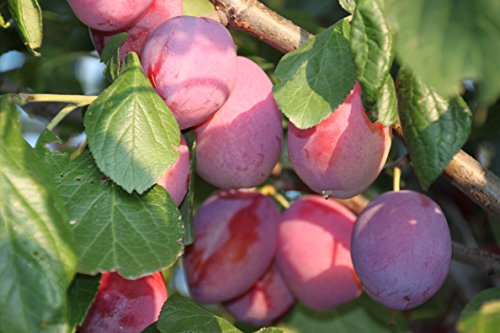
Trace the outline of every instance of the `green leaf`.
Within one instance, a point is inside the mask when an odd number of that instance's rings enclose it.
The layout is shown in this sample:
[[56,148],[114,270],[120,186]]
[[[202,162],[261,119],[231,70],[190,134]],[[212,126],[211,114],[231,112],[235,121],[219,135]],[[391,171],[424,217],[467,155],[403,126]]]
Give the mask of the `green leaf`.
[[411,67],[425,83],[431,86],[443,95],[451,95],[458,92],[463,79],[471,79],[481,81],[480,91],[483,101],[492,103],[500,91],[500,66],[498,66],[498,56],[500,52],[500,2],[488,0],[465,1],[459,0],[388,0],[385,5],[390,18],[398,31],[396,44],[397,48],[397,54],[401,62]]
[[8,0],[9,10],[13,18],[17,28],[22,38],[24,43],[32,54],[36,56],[41,56],[36,50],[42,46],[43,31],[42,12],[38,0]]
[[105,77],[111,82],[115,80],[119,75],[121,71],[121,66],[120,55],[119,50],[121,45],[125,42],[128,37],[127,33],[123,32],[112,36],[106,42],[103,50],[101,56],[101,60],[106,66],[104,73]]
[[386,82],[392,64],[393,56],[393,38],[390,30],[388,21],[385,17],[381,0],[358,0],[355,12],[351,24],[350,45],[357,71],[357,78],[362,88],[362,96],[364,105],[369,111],[376,105],[383,87]]
[[192,222],[194,213],[193,209],[194,203],[194,185],[196,177],[195,173],[196,169],[196,144],[194,132],[190,131],[192,132],[188,132],[184,135],[187,144],[189,148],[190,158],[190,166],[189,183],[187,192],[184,200],[179,208],[182,218],[184,226],[184,234],[183,241],[184,245],[189,245],[193,243],[194,239],[194,232]]
[[394,124],[398,121],[398,115],[397,98],[393,78],[389,75],[386,79],[385,84],[383,85],[378,97],[377,102],[373,110],[373,120],[379,121],[381,123],[385,126],[388,127]]
[[19,126],[19,113],[15,106],[5,97],[0,97],[0,332],[30,333],[35,332],[62,332],[65,328],[67,306],[66,301],[66,291],[76,271],[76,258],[73,247],[73,241],[68,222],[68,217],[48,171],[38,153],[27,144],[22,137]]
[[458,325],[458,331],[462,333],[474,332],[475,333],[497,333],[500,326],[500,288],[492,288],[490,289],[484,290],[477,294],[465,308],[462,313]]
[[145,328],[141,333],[161,333],[160,330],[158,330],[156,326],[156,322],[154,322],[154,323]]
[[81,274],[77,274],[70,287],[69,286],[68,297],[69,308],[68,321],[71,326],[80,325],[83,321],[94,300],[98,290],[100,281],[100,275],[93,276]]
[[59,166],[53,165],[54,169],[58,170],[56,181],[71,219],[79,261],[79,272],[93,275],[98,272],[118,270],[123,277],[136,278],[172,266],[183,251],[182,241],[183,231],[180,214],[175,204],[164,189],[157,185],[143,195],[127,193],[99,172],[87,151],[74,161],[59,161]]
[[290,332],[339,333],[381,333],[410,332],[401,314],[387,309],[371,300],[365,294],[356,300],[327,312],[318,312],[310,310],[301,304],[296,305],[289,315],[287,315],[279,326]]
[[242,333],[236,328],[226,320],[213,314],[196,303],[192,300],[176,294],[169,297],[163,307],[157,322],[157,328],[164,333]]
[[90,150],[100,170],[128,192],[136,191],[140,194],[152,186],[161,176],[176,160],[179,154],[175,147],[180,145],[180,131],[177,123],[173,115],[159,95],[155,91],[148,79],[143,72],[137,54],[132,52],[127,58],[127,65],[123,72],[88,108],[84,121]]
[[352,14],[355,12],[356,6],[356,1],[354,0],[339,0],[339,3],[342,8],[347,12],[351,14]]
[[281,110],[296,127],[303,129],[314,126],[329,116],[345,99],[354,86],[356,78],[354,66],[348,40],[349,28],[349,22],[345,19],[340,21],[333,26],[304,43],[302,47],[284,56],[278,64],[275,73],[281,82],[273,87],[274,96]]
[[402,68],[399,74],[398,86],[399,113],[413,167],[421,185],[425,190],[439,176],[455,154],[467,140],[470,133],[471,123],[471,113],[467,105],[461,97],[457,97],[447,100],[429,87],[418,78],[408,69]]
[[256,333],[286,333],[288,332],[280,328],[272,327],[266,327],[268,328],[263,328],[255,332]]
[[182,1],[183,11],[183,15],[194,16],[205,16],[210,13],[214,12],[214,5],[208,1],[204,0],[184,0]]

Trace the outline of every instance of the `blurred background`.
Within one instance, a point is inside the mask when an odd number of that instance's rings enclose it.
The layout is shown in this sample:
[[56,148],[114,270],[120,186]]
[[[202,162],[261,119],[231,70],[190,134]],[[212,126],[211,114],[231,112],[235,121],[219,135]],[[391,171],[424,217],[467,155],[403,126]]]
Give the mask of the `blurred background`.
[[[34,57],[27,52],[14,27],[0,30],[0,94],[24,92],[97,95],[109,84],[102,74],[104,67],[93,47],[87,28],[77,20],[64,0],[41,0],[44,20],[44,39],[40,57]],[[365,296],[356,301],[327,313],[313,313],[299,304],[278,324],[297,332],[325,333],[337,332],[457,332],[456,323],[464,306],[481,290],[500,285],[500,279],[488,275],[486,271],[479,270],[454,261],[447,281],[439,293],[429,302],[413,311],[398,313],[387,310],[377,305]],[[489,216],[447,181],[440,179],[432,185],[427,194],[440,204],[446,214],[454,240],[471,247],[478,247],[500,254],[500,222]],[[500,176],[500,101],[489,107],[479,106],[473,82],[465,81],[463,95],[473,112],[473,127],[471,137],[463,148],[484,166]],[[336,0],[270,0],[263,3],[312,33],[318,33],[346,15]],[[239,53],[254,60],[274,79],[273,72],[282,54],[242,31],[231,31]],[[49,121],[64,105],[57,103],[29,104],[22,111],[22,127],[26,140],[33,145]],[[293,173],[284,153],[280,166],[268,182],[282,192],[289,201],[295,200],[308,190]],[[82,122],[82,110],[71,114],[56,130],[64,142],[56,149],[73,150],[85,139]],[[214,10],[209,0],[184,0],[185,15],[202,15]],[[370,198],[392,188],[391,172],[384,172],[365,195]],[[200,179],[195,180],[195,205],[199,205],[215,189]],[[402,188],[421,191],[416,178],[408,165],[403,169]],[[171,287],[185,292],[182,273],[172,272],[169,283]],[[395,139],[389,162],[406,155],[405,147]],[[1,1],[0,12],[5,19],[9,17],[6,1]],[[393,75],[398,71],[395,63]],[[252,329],[241,326],[242,330]]]

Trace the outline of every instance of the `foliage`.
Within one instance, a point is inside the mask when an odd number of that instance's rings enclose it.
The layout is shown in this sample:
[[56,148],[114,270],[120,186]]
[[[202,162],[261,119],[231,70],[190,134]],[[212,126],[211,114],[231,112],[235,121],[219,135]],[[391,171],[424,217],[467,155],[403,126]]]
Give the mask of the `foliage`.
[[[154,183],[177,160],[180,130],[171,112],[143,73],[136,53],[129,54],[125,63],[120,64],[118,48],[128,36],[118,33],[106,47],[100,60],[106,65],[105,74],[95,77],[91,85],[82,78],[83,62],[97,60],[86,29],[74,16],[64,0],[8,0],[0,5],[0,56],[14,50],[17,64],[0,75],[0,101],[0,332],[69,332],[82,321],[96,293],[100,272],[116,270],[130,279],[168,268],[178,269],[185,246],[193,242],[192,217],[200,203],[215,189],[196,175],[196,141],[192,131],[185,133],[191,152],[190,190],[179,210],[166,191]],[[488,0],[465,1],[457,0],[348,0],[330,1],[270,0],[265,4],[317,35],[302,43],[301,47],[285,56],[243,31],[230,30],[240,54],[251,58],[267,71],[274,83],[274,97],[285,117],[284,126],[289,120],[301,129],[312,128],[336,110],[358,81],[363,91],[363,103],[371,120],[389,126],[401,121],[406,146],[396,144],[392,157],[409,153],[412,168],[404,167],[403,182],[410,188],[428,189],[449,215],[453,238],[474,240],[498,249],[500,232],[496,221],[438,178],[458,150],[465,149],[498,174],[500,170],[499,104],[500,2]],[[366,296],[326,313],[316,313],[299,304],[276,324],[279,328],[249,328],[214,307],[205,308],[180,295],[169,296],[158,321],[143,332],[333,332],[407,332],[409,326],[424,330],[457,317],[457,309],[465,308],[456,326],[460,332],[494,332],[500,311],[498,288],[482,291],[465,307],[471,290],[480,290],[492,284],[490,280],[473,278],[464,269],[459,284],[451,274],[447,287],[465,296],[463,300],[445,293],[405,317],[374,304]],[[45,130],[34,149],[20,136],[29,137],[31,119],[19,121],[19,107],[49,119],[50,106],[24,105],[13,93],[23,92],[76,94],[99,92],[97,98],[89,105],[77,103],[84,111],[74,111],[54,131]],[[301,193],[282,189],[303,189],[303,184],[290,174],[290,165],[284,156],[272,177],[266,183],[277,187],[284,197],[293,198]],[[184,0],[184,14],[200,15],[209,13],[213,7],[208,0]],[[81,132],[70,122],[84,123],[88,147],[70,144]],[[389,187],[389,177],[382,175],[368,193],[375,195]],[[0,69],[6,63],[6,57],[0,57]],[[432,305],[441,304],[439,311]]]

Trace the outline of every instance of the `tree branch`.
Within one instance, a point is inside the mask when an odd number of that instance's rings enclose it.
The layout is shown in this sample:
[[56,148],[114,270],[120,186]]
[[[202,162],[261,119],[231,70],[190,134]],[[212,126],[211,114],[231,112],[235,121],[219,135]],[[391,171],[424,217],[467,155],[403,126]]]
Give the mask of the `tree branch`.
[[[313,35],[271,10],[258,1],[254,0],[210,0],[214,5],[220,16],[225,18],[220,21],[233,28],[246,31],[275,48],[285,53],[296,49]],[[490,171],[484,168],[473,158],[461,149],[453,158],[443,172],[444,176],[456,187],[489,213],[500,218],[500,179]],[[400,126],[396,126],[392,129],[396,135],[402,138],[403,132]]]

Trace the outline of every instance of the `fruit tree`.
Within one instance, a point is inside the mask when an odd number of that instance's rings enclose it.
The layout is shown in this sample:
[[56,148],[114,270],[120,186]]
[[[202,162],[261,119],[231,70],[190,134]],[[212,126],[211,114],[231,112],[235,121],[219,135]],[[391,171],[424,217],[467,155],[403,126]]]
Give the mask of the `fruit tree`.
[[8,0],[0,2],[0,333],[141,333],[202,333],[441,332],[480,333],[500,331],[500,129],[500,0],[421,0],[126,0]]

